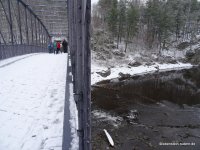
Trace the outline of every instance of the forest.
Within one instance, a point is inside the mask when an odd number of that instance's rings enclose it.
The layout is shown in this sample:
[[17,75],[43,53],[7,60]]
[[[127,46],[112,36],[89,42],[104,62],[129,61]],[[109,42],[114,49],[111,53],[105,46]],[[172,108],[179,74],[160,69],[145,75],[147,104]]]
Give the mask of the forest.
[[174,43],[177,45],[186,41],[188,42],[190,46],[193,44],[197,37],[200,32],[200,2],[197,0],[149,0],[145,1],[139,0],[100,0],[97,4],[93,6],[92,15],[92,24],[93,28],[98,29],[103,29],[104,31],[109,33],[109,37],[116,43],[117,49],[120,43],[122,43],[125,45],[124,52],[127,52],[127,47],[133,43],[140,47],[140,46],[144,46],[146,50],[155,50],[159,53],[163,50],[168,50],[171,45],[172,47]]
[[[199,135],[197,135],[199,128],[199,118],[196,117],[199,110],[200,90],[200,5],[200,0],[100,0],[92,8],[91,45],[91,49],[92,59],[91,63],[92,69],[91,73],[92,89],[92,149],[99,149],[136,150],[140,149],[145,150],[153,149],[157,150],[164,149],[200,149]],[[113,142],[108,141],[104,134],[105,130],[112,136]]]

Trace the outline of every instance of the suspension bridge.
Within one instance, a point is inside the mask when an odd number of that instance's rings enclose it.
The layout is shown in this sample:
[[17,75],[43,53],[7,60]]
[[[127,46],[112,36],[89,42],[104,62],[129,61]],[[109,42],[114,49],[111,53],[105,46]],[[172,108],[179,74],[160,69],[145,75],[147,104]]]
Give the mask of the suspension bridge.
[[[90,78],[91,67],[90,56],[91,58],[90,46],[91,0],[21,0],[0,0],[0,94],[0,149],[4,150],[14,150],[42,149],[57,150],[61,149],[66,150],[70,149],[91,150],[91,122],[90,111],[91,107],[90,99],[90,95],[91,76]],[[69,52],[55,55],[49,53],[47,46],[56,38],[68,40]]]

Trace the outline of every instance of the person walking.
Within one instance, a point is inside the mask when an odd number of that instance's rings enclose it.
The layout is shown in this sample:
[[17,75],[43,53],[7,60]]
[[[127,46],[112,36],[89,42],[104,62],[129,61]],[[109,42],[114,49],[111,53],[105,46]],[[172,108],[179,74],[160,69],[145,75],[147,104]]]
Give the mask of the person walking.
[[48,47],[49,53],[53,53],[54,48],[53,47],[53,43],[51,41],[48,45]]
[[57,50],[57,42],[55,41],[54,40],[53,47],[54,54],[56,54]]
[[61,46],[60,42],[58,40],[57,45],[57,49],[56,54],[58,54],[60,50]]
[[67,53],[68,51],[68,44],[66,40],[64,39],[62,43],[64,53]]

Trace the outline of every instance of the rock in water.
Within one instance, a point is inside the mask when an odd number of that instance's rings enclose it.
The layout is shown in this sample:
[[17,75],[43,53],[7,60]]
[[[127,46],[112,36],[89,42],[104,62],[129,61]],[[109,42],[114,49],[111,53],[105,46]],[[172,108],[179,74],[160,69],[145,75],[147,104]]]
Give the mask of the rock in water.
[[187,51],[186,53],[186,57],[189,59],[191,59],[195,54],[195,52],[193,51]]
[[123,74],[121,71],[118,75],[123,78],[128,78],[132,76],[129,74]]
[[108,70],[99,72],[95,72],[98,74],[102,76],[102,77],[106,77],[110,75],[111,73],[111,69],[109,67]]
[[131,61],[128,65],[133,67],[137,67],[143,64],[137,61],[133,61],[135,60]]

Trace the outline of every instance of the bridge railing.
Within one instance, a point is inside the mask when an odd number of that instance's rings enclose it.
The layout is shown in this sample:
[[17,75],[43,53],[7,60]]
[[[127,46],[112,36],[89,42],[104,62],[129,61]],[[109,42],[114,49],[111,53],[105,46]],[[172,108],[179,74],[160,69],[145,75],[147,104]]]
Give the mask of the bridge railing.
[[78,112],[79,124],[78,128],[79,138],[79,150],[91,150],[91,113],[90,115],[91,109],[91,92],[90,94],[91,88],[91,64],[90,41],[90,33],[91,11],[91,0],[68,0],[68,13],[69,43],[71,60],[72,68],[73,79],[74,89],[74,97],[77,104]]
[[21,0],[0,0],[0,60],[3,59],[19,55],[38,52],[47,52],[47,45],[50,39],[50,36],[46,28],[42,22],[29,6]]

